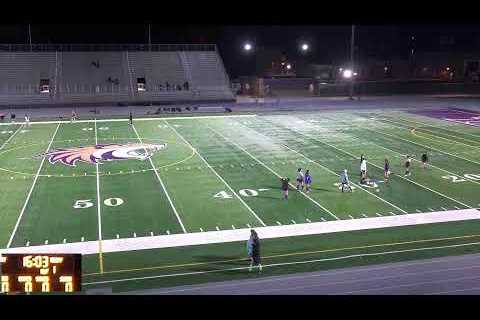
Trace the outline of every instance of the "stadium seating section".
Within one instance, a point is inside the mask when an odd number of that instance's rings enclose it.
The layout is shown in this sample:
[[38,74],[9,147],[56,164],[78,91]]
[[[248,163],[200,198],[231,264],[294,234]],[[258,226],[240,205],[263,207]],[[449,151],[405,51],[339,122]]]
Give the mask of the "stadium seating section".
[[210,51],[201,50],[197,51],[137,51],[133,50],[103,51],[52,51],[46,52],[0,51],[0,105],[6,106],[23,105],[44,105],[93,103],[97,104],[126,103],[217,101],[228,101],[234,99],[229,79],[217,50],[213,47]]

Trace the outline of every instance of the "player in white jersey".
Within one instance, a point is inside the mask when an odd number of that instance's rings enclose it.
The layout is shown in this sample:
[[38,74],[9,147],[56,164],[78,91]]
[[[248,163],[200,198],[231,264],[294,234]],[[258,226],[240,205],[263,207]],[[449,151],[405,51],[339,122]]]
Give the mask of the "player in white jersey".
[[297,171],[296,181],[297,183],[296,188],[297,186],[297,191],[300,191],[300,187],[302,191],[304,187],[304,175],[301,168],[300,167]]
[[28,114],[25,114],[25,124],[28,128],[30,125],[30,120]]

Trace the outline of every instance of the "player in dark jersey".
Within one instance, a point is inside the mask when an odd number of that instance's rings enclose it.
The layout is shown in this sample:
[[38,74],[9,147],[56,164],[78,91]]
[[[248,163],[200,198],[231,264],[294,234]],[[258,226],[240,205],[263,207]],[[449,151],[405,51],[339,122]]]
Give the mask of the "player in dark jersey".
[[424,154],[423,152],[421,159],[422,163],[422,167],[425,168],[426,168],[428,160],[428,156],[426,152]]
[[305,177],[304,176],[304,181],[306,189],[306,193],[309,193],[311,188],[312,180],[312,178],[309,171],[310,170],[306,170]]
[[288,196],[289,184],[290,179],[287,177],[281,179],[282,186],[281,187],[283,191],[285,201],[286,200],[288,200]]
[[408,155],[407,154],[407,158],[405,162],[405,176],[411,176],[411,172],[412,160],[410,156]]
[[133,125],[133,116],[131,111],[129,114],[129,121],[130,125]]
[[390,167],[389,162],[387,158],[385,158],[384,169],[384,179],[385,183],[388,183],[390,174]]
[[351,193],[353,191],[349,183],[348,172],[347,174],[347,169],[344,169],[340,176],[341,190],[343,194],[345,188],[348,188]]

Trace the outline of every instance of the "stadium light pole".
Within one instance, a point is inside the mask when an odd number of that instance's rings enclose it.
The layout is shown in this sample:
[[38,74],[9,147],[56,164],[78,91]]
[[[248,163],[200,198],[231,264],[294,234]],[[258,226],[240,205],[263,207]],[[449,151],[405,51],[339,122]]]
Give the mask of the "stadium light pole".
[[30,51],[32,51],[32,44],[31,29],[31,24],[28,24],[28,28],[29,38]]
[[[351,28],[351,34],[350,53],[350,63],[352,72],[354,72],[355,68],[354,65],[354,55],[355,35],[355,25],[352,25]],[[352,76],[350,81],[349,96],[350,100],[353,100],[354,86],[354,77]]]

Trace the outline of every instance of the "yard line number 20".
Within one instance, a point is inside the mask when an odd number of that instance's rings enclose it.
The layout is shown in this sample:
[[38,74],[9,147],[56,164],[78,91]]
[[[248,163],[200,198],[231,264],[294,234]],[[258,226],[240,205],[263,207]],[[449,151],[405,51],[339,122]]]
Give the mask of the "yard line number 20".
[[[89,208],[94,206],[94,204],[91,199],[87,199],[85,200],[76,200],[74,204],[73,203],[73,208],[78,209],[82,209]],[[124,200],[120,198],[107,198],[109,199],[105,199],[103,203],[107,206],[114,207],[122,205],[124,202]]]

